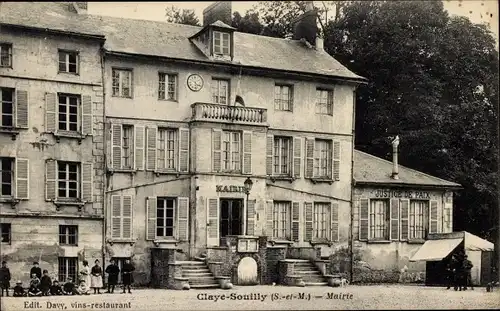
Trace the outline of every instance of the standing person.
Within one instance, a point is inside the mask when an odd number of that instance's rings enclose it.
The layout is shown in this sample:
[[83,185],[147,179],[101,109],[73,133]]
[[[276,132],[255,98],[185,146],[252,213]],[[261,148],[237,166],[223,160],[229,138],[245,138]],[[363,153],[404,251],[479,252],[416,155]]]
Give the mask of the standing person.
[[11,278],[10,270],[7,266],[7,262],[6,261],[2,261],[2,266],[0,269],[0,280],[1,296],[5,295],[4,294],[4,289],[6,293],[7,298],[9,295],[10,282]]
[[446,281],[447,287],[446,289],[448,290],[452,287],[450,286],[454,286],[454,271],[456,264],[456,259],[454,255],[453,255],[446,264]]
[[80,273],[80,280],[86,281],[85,282],[88,287],[91,283],[91,272],[88,261],[86,260],[83,261],[83,266],[79,273]]
[[34,263],[33,261],[33,266],[30,271],[30,275],[31,275],[35,274],[39,280],[42,276],[42,271],[40,267],[39,268],[39,263],[35,261]]
[[463,264],[464,282],[464,290],[467,290],[467,287],[470,286],[471,290],[474,290],[472,283],[471,270],[473,266],[472,262],[469,260],[467,255],[464,255]]
[[43,270],[43,275],[40,282],[40,289],[42,293],[43,296],[47,296],[50,295],[50,288],[52,285],[52,281],[49,275],[48,274],[48,270]]
[[114,290],[116,285],[118,281],[118,276],[120,272],[120,268],[116,265],[116,261],[113,259],[110,260],[110,264],[106,267],[105,271],[108,275],[108,288],[107,293],[114,293]]
[[129,293],[131,294],[131,284],[134,282],[132,273],[135,269],[135,267],[130,263],[130,259],[128,257],[123,265],[122,270],[123,291],[122,293],[125,293],[127,287]]
[[463,273],[463,255],[465,255],[462,252],[458,253],[455,259],[454,272],[454,290],[457,291],[457,290],[461,291],[463,287],[463,278],[464,280]]
[[92,267],[91,272],[91,286],[94,290],[94,294],[101,294],[100,290],[103,286],[102,274],[103,274],[102,268],[99,265],[99,261],[97,258],[95,261],[95,265]]

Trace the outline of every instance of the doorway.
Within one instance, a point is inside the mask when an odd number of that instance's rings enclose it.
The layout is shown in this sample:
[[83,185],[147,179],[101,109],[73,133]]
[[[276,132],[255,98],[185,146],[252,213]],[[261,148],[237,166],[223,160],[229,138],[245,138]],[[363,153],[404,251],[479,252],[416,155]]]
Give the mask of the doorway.
[[225,247],[226,243],[226,235],[241,235],[243,231],[243,199],[220,199],[220,220],[219,224],[220,240],[220,245]]

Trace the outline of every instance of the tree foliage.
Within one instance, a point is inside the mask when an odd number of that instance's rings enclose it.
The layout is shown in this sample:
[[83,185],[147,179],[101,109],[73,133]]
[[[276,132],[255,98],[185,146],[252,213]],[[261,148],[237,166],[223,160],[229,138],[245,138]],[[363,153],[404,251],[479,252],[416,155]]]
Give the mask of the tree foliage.
[[182,9],[182,10],[174,6],[171,6],[166,8],[165,13],[166,21],[168,22],[182,24],[197,26],[201,26],[199,20],[194,11],[195,10],[187,9]]

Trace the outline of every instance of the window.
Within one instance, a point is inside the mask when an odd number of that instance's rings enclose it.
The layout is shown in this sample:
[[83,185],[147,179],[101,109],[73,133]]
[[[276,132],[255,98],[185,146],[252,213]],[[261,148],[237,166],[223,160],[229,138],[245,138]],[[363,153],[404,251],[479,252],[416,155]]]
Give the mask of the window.
[[212,81],[212,89],[213,103],[217,104],[226,105],[228,104],[229,98],[229,81],[226,80],[214,79]]
[[225,171],[240,171],[241,167],[241,143],[240,145],[241,137],[241,133],[239,132],[224,131],[222,134],[222,169]]
[[316,91],[317,94],[316,111],[317,114],[325,114],[332,115],[333,113],[333,91],[330,90],[318,89]]
[[330,203],[321,203],[315,202],[313,212],[313,239],[330,239],[331,214],[330,207]]
[[293,91],[291,86],[283,85],[276,85],[275,88],[275,110],[290,111],[292,110],[292,98],[293,94],[292,93]]
[[77,275],[77,266],[78,258],[76,257],[59,257],[58,260],[58,276],[59,282],[66,282],[67,278],[71,278],[74,282],[78,280],[76,279]]
[[59,72],[67,73],[71,73],[78,74],[79,70],[79,53],[75,51],[68,51],[60,50],[59,53]]
[[77,132],[79,129],[79,111],[80,95],[62,94],[58,94],[58,116],[59,130]]
[[116,97],[121,97],[132,98],[132,70],[126,69],[112,69],[112,95]]
[[315,140],[314,153],[314,176],[322,178],[331,178],[332,170],[332,142],[327,140],[320,140]]
[[156,236],[166,238],[174,238],[174,222],[175,218],[176,198],[158,198],[157,203]]
[[159,138],[158,147],[158,161],[157,165],[160,170],[177,170],[177,141],[178,133],[176,129],[158,129]]
[[67,199],[74,199],[79,198],[79,163],[71,162],[61,162],[57,161],[58,173],[58,198]]
[[177,75],[173,74],[159,73],[159,99],[166,100],[170,100],[174,101],[177,100]]
[[425,239],[426,235],[428,231],[428,221],[429,201],[419,200],[410,200],[409,223],[409,239],[412,240],[421,240]]
[[123,125],[122,144],[122,168],[127,169],[131,169],[133,165],[133,137],[134,129],[132,125]]
[[292,239],[291,238],[291,202],[283,202],[275,201],[273,207],[273,238],[288,240]]
[[78,226],[76,225],[60,225],[59,228],[59,244],[64,245],[71,245],[75,246],[79,243],[77,242]]
[[9,223],[1,223],[0,227],[1,233],[1,243],[10,243],[11,241],[11,224]]
[[14,89],[8,88],[0,88],[1,102],[1,120],[0,126],[7,127],[14,127]]
[[230,55],[230,34],[225,32],[214,31],[213,33],[214,43],[213,41],[214,47],[214,54],[219,55]]
[[0,46],[0,67],[12,67],[12,44],[6,43],[1,43]]
[[292,149],[291,145],[292,139],[289,137],[274,137],[274,154],[273,167],[274,165],[273,173],[276,175],[291,175],[291,164],[292,154],[291,156]]
[[13,196],[13,192],[14,186],[13,188],[14,170],[14,158],[1,157],[0,159],[1,187],[1,191],[0,196],[4,197],[8,197]]
[[370,200],[369,229],[369,233],[370,239],[375,240],[389,240],[389,200]]

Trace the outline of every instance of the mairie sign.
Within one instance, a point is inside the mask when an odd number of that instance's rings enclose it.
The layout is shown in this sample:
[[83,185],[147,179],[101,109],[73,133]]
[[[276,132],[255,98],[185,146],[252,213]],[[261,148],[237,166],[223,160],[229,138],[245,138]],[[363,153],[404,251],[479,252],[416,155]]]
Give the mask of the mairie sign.
[[216,192],[239,192],[244,193],[246,192],[246,188],[244,186],[228,185],[216,185]]

